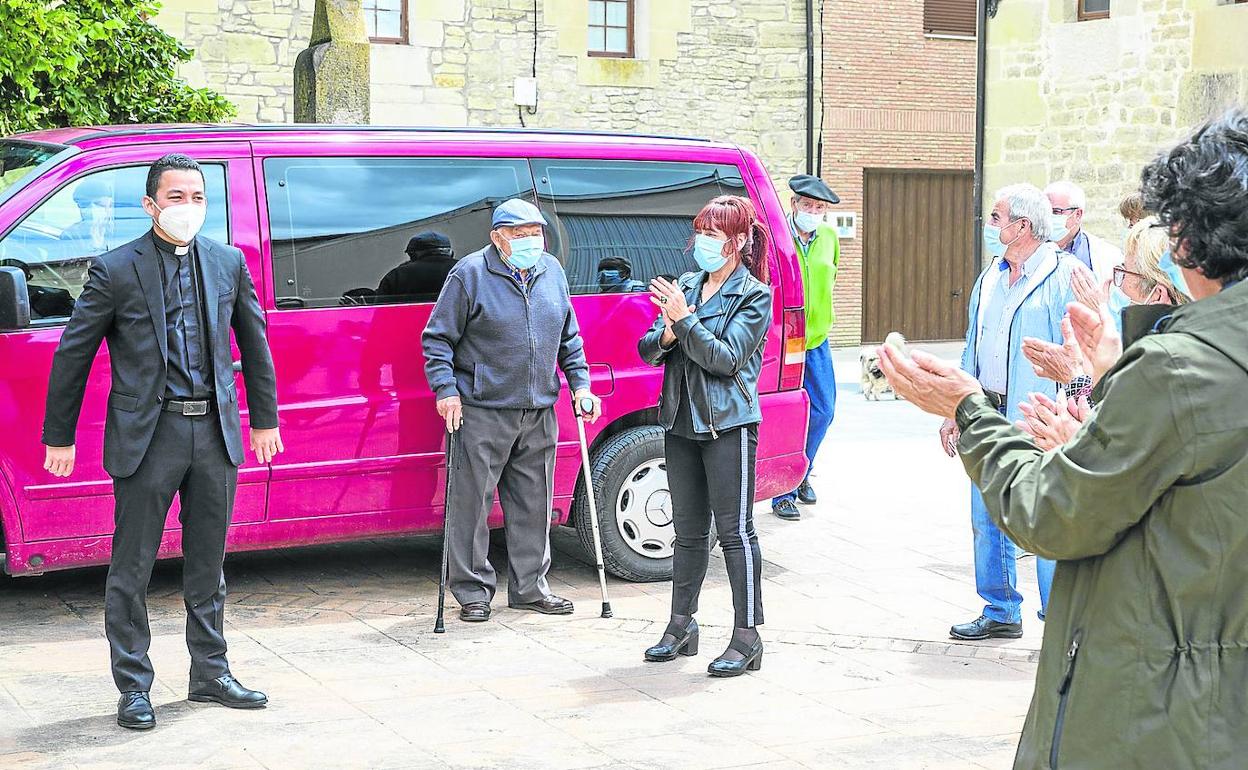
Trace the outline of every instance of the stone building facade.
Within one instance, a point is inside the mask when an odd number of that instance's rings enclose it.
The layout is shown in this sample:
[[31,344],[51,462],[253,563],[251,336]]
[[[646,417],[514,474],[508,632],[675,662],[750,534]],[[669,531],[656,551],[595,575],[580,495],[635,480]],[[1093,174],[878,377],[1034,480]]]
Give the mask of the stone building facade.
[[[698,136],[740,143],[757,150],[779,183],[805,168],[806,62],[805,0],[635,0],[635,50],[633,58],[590,57],[587,52],[588,1],[584,0],[406,0],[407,43],[371,45],[371,123],[382,125],[509,126],[552,127]],[[156,22],[197,52],[182,74],[194,85],[214,87],[237,105],[241,121],[281,122],[294,120],[293,66],[310,37],[315,0],[166,0]],[[512,88],[515,78],[535,75],[539,91],[536,111],[517,109]],[[816,113],[822,88],[816,83]]]
[[825,7],[824,112],[822,174],[842,200],[834,211],[858,214],[857,237],[841,241],[841,266],[835,293],[837,323],[832,333],[833,344],[857,344],[863,339],[864,279],[864,239],[867,216],[894,217],[889,211],[864,211],[864,176],[873,169],[895,169],[972,171],[974,162],[975,39],[925,34],[923,1],[891,2],[884,6],[873,0],[840,0]]
[[1233,103],[1248,103],[1248,3],[1219,0],[1113,0],[1108,18],[1079,22],[1076,0],[1002,0],[996,17],[989,22],[986,110],[985,185],[987,195],[1004,184],[1023,180],[1042,185],[1051,180],[1069,178],[1083,186],[1088,194],[1087,226],[1090,231],[1117,242],[1123,223],[1117,211],[1120,198],[1136,188],[1143,165],[1194,126]]

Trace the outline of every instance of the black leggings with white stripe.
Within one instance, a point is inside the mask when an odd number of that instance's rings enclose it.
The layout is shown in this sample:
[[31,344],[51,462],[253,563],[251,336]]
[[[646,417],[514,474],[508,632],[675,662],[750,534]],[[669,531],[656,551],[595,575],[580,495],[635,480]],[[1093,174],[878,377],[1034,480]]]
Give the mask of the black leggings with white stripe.
[[749,628],[763,623],[761,596],[761,557],[752,512],[754,495],[757,440],[757,424],[722,432],[712,440],[694,440],[667,432],[665,441],[666,463],[676,537],[673,567],[672,614],[691,616],[697,611],[699,596],[708,565],[710,524],[714,521],[723,553],[733,595],[736,628]]

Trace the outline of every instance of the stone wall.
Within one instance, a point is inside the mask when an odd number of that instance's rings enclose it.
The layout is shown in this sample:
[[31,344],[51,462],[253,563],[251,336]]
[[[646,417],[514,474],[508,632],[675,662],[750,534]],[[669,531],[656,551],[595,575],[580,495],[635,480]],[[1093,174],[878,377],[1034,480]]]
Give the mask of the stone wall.
[[[636,55],[632,60],[588,57],[586,0],[409,0],[408,45],[372,45],[372,123],[390,125],[521,126],[513,95],[514,78],[534,73],[535,14],[539,108],[522,116],[528,126],[687,135],[741,143],[759,152],[778,185],[805,167],[805,0],[637,0]],[[238,105],[240,121],[282,122],[293,119],[292,67],[296,56],[307,44],[315,0],[168,0],[156,21],[198,53],[182,72],[194,85],[210,85]],[[816,58],[816,111],[822,90]]]
[[1054,179],[1072,178],[1088,193],[1087,229],[1118,242],[1123,222],[1116,211],[1122,197],[1137,187],[1142,166],[1198,123],[1235,102],[1248,103],[1248,6],[1209,0],[1114,0],[1110,19],[1077,22],[1073,3],[1062,0],[1003,0],[996,18],[990,21],[986,104],[985,207],[991,207],[992,192],[1010,182],[1027,181],[1041,186]]
[[195,51],[195,59],[182,67],[181,73],[194,87],[208,86],[225,95],[238,109],[238,120],[246,122],[287,122],[294,119],[293,70],[295,59],[307,45],[311,30],[315,0],[163,0],[162,9],[155,19],[157,24]]

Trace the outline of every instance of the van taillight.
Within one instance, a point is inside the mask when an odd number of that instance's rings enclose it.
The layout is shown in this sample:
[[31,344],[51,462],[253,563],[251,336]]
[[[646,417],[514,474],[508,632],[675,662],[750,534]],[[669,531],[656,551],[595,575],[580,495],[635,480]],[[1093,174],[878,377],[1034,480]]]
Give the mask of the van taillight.
[[783,358],[781,364],[779,390],[794,390],[802,387],[806,346],[804,313],[803,309],[788,309],[783,312]]

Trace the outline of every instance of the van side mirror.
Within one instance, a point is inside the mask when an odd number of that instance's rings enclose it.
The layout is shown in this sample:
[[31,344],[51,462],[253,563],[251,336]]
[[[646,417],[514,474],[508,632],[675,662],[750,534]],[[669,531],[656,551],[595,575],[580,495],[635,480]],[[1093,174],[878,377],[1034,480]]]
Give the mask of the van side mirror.
[[0,331],[27,328],[30,324],[30,316],[29,297],[25,275],[20,269],[12,267],[0,267]]

